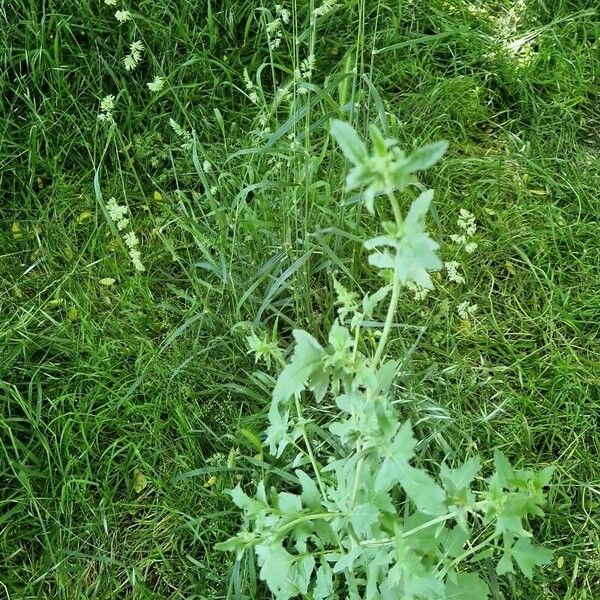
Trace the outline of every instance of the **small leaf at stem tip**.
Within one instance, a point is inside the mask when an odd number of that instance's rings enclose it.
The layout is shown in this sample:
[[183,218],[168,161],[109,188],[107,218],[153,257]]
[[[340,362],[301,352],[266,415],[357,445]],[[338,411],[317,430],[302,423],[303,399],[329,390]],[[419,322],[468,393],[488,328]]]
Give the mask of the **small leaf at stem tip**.
[[367,149],[363,141],[361,140],[356,131],[349,123],[338,120],[333,120],[330,129],[332,135],[335,139],[346,157],[355,165],[359,164],[364,161],[367,155]]

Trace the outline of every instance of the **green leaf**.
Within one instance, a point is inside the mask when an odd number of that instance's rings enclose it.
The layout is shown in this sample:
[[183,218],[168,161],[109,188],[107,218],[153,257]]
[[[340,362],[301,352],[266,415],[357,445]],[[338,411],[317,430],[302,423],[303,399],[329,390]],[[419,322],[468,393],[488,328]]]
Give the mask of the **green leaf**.
[[469,459],[462,465],[454,470],[449,468],[443,463],[440,469],[440,477],[448,497],[449,504],[459,508],[460,512],[457,516],[457,521],[463,529],[467,529],[467,519],[468,509],[475,501],[475,496],[471,489],[471,484],[480,469],[480,460],[474,457]]
[[529,578],[533,577],[533,571],[534,567],[549,564],[552,560],[553,553],[549,550],[538,546],[533,545],[529,538],[520,538],[511,549],[512,556],[525,576]]
[[292,555],[280,544],[261,544],[255,547],[260,567],[260,577],[267,585],[272,593],[279,599],[288,599],[296,595],[307,593],[315,563],[315,559],[310,555],[299,557]]
[[533,477],[534,482],[540,489],[549,485],[555,470],[554,466],[551,465],[544,468]]
[[455,469],[450,469],[443,463],[440,469],[440,477],[448,490],[454,493],[468,488],[476,476],[480,469],[480,460],[476,457],[472,457],[466,461],[463,465]]
[[234,536],[223,542],[219,542],[215,544],[215,549],[221,551],[227,552],[234,551],[238,552],[243,550],[247,546],[240,537]]
[[505,455],[497,449],[494,453],[494,462],[496,470],[496,474],[498,481],[503,488],[510,488],[515,475],[514,471]]
[[395,360],[389,360],[382,364],[375,374],[377,384],[374,393],[382,393],[386,392],[393,382],[397,375],[400,362]]
[[323,562],[317,571],[315,585],[313,591],[313,600],[330,600],[333,596],[334,591],[333,582],[333,572],[328,563]]
[[379,521],[379,510],[374,506],[370,504],[362,504],[355,507],[350,517],[350,522],[358,536],[370,536],[372,526]]
[[267,507],[262,501],[260,501],[250,497],[244,492],[239,484],[234,488],[227,491],[235,505],[239,508],[250,514],[256,514]]
[[382,269],[393,269],[396,276],[403,285],[411,281],[432,290],[433,284],[427,271],[440,269],[442,264],[436,253],[439,246],[428,234],[425,227],[424,220],[433,194],[433,190],[427,190],[414,200],[404,221],[401,231],[391,231],[386,235],[382,235],[365,241],[364,245],[367,250],[388,246],[394,249],[396,253],[392,253],[387,249],[373,253],[369,257],[370,264]]
[[364,162],[367,156],[367,149],[363,141],[361,140],[356,131],[349,123],[338,120],[332,120],[330,131],[332,135],[337,142],[345,156],[355,165]]
[[304,471],[297,469],[295,473],[299,480],[302,487],[301,499],[305,507],[309,508],[316,509],[321,507],[321,495],[316,484]]
[[408,466],[408,462],[414,455],[413,451],[416,444],[416,440],[413,436],[410,422],[406,421],[399,429],[390,445],[381,449],[381,452],[385,457],[377,473],[374,484],[374,488],[375,492],[383,491],[387,492],[400,480],[400,470],[404,465]]
[[452,529],[443,529],[440,535],[440,541],[445,554],[453,558],[460,556],[463,552],[465,544],[469,538],[470,531],[460,526],[456,526]]
[[335,573],[342,572],[347,569],[352,569],[353,563],[360,555],[363,549],[359,546],[357,546],[348,553],[344,555],[338,560],[334,566],[333,571]]
[[363,297],[362,304],[362,313],[357,313],[351,323],[351,327],[354,328],[363,320],[371,319],[374,311],[377,306],[388,294],[392,287],[388,285],[381,288],[378,291],[371,295],[367,294]]
[[300,496],[287,492],[280,492],[278,495],[278,507],[280,511],[286,514],[293,514],[298,513],[302,511],[302,505]]
[[496,567],[496,573],[499,575],[503,575],[507,573],[514,573],[513,563],[512,562],[511,556],[507,551],[500,559]]
[[446,600],[486,600],[490,594],[489,586],[476,574],[472,573],[459,573],[456,577],[456,582],[447,581],[446,586]]
[[266,431],[266,435],[265,444],[269,446],[269,452],[273,455],[279,457],[283,452],[289,443],[288,439],[289,421],[289,410],[282,415],[274,401],[271,405],[268,416],[269,420],[269,425]]
[[439,161],[446,151],[448,147],[448,143],[445,141],[440,141],[435,143],[426,145],[417,150],[410,155],[402,166],[410,173],[424,170],[429,168]]
[[371,140],[373,144],[373,148],[376,153],[381,156],[385,156],[387,152],[388,148],[386,141],[384,137],[378,128],[374,125],[370,125],[369,129],[369,133]]
[[293,333],[296,343],[291,361],[280,373],[273,391],[273,402],[278,405],[301,392],[314,374],[322,370],[322,359],[324,355],[324,350],[315,338],[303,330],[294,330]]
[[445,493],[426,472],[415,468],[407,464],[401,468],[400,473],[399,480],[408,497],[412,500],[419,511],[429,514],[436,515],[441,515],[446,513],[447,509],[445,505]]

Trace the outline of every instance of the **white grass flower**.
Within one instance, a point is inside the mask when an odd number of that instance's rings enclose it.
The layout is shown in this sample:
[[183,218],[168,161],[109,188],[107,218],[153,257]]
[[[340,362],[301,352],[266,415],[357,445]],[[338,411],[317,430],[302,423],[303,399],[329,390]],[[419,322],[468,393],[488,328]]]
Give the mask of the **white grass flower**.
[[422,286],[417,283],[412,281],[407,281],[407,288],[414,293],[414,300],[418,301],[422,301],[426,298],[430,291],[429,289]]
[[450,239],[454,242],[458,244],[464,244],[466,241],[466,236],[462,234],[450,234]]
[[138,66],[142,59],[142,53],[145,48],[142,42],[136,41],[130,44],[130,53],[123,60],[124,66],[127,71],[132,71]]
[[313,73],[316,69],[316,60],[315,55],[311,53],[310,55],[301,62],[299,72],[300,70],[300,76],[304,79],[309,79],[312,77]]
[[216,186],[212,186],[210,189],[210,195],[213,196],[217,195],[218,191],[218,188]]
[[124,66],[127,71],[131,71],[135,69],[137,67],[138,63],[133,57],[132,55],[127,55],[123,60]]
[[115,18],[121,23],[131,20],[131,13],[127,10],[117,10],[115,13]]
[[291,15],[290,11],[279,4],[278,3],[275,7],[276,13],[277,15],[281,20],[284,24],[288,24],[290,20]]
[[322,5],[314,10],[314,17],[321,17],[325,16],[330,13],[334,10],[339,6],[337,0],[325,0]]
[[465,209],[461,208],[459,212],[459,218],[457,222],[458,226],[465,231],[466,235],[471,236],[475,234],[477,228],[475,223],[475,219],[474,215]]
[[173,118],[169,118],[169,123],[171,127],[176,134],[178,136],[183,138],[187,137],[188,133],[188,132],[183,129]]
[[457,306],[457,313],[462,319],[467,320],[471,317],[477,312],[478,308],[478,304],[472,304],[471,305],[469,301],[465,301]]
[[203,163],[203,168],[204,172],[208,173],[212,171],[212,164],[207,160],[206,159]]
[[281,31],[279,31],[275,37],[270,40],[270,48],[271,50],[275,50],[279,48],[281,44],[282,36]]
[[137,249],[132,247],[129,251],[129,255],[131,260],[134,267],[137,271],[141,272],[145,271],[145,268],[141,261],[141,253]]
[[191,133],[185,130],[171,117],[169,120],[170,125],[177,136],[184,140],[184,142],[181,147],[182,149],[186,150],[192,147],[193,132]]
[[139,241],[137,237],[133,231],[129,231],[123,238],[124,242],[130,249],[134,249],[139,243]]
[[289,89],[288,89],[281,87],[277,89],[276,98],[277,103],[288,101],[292,100],[292,95]]
[[463,276],[458,272],[460,265],[457,261],[448,261],[443,263],[447,271],[449,280],[452,282],[460,284],[464,284],[465,280]]
[[113,94],[109,94],[102,99],[100,103],[100,111],[97,117],[99,121],[104,122],[114,123],[113,112],[115,105],[115,98]]
[[277,34],[281,27],[281,21],[277,18],[267,24],[267,34],[270,36]]
[[246,91],[247,90],[250,101],[255,104],[258,104],[259,100],[259,96],[255,90],[255,85],[250,78],[247,70],[245,67],[243,74],[243,78]]
[[474,215],[465,209],[461,208],[459,212],[459,217],[457,221],[457,225],[461,231],[460,233],[450,235],[450,239],[457,244],[465,246],[465,251],[470,254],[474,252],[478,244],[472,241],[468,242],[469,238],[476,234],[477,228]]
[[128,211],[128,207],[124,205],[119,205],[114,197],[111,197],[106,204],[106,208],[112,221],[116,223],[124,220],[126,215]]
[[164,78],[160,76],[156,76],[153,81],[146,84],[148,88],[151,92],[159,92],[163,89],[165,84],[165,80]]
[[118,0],[104,0],[104,3],[108,6],[115,6],[118,4]]
[[250,78],[249,75],[247,68],[244,68],[243,77],[245,87],[247,91],[250,91],[254,89],[254,84]]
[[108,94],[101,100],[100,107],[100,111],[107,113],[111,113],[115,106],[115,96],[112,94]]

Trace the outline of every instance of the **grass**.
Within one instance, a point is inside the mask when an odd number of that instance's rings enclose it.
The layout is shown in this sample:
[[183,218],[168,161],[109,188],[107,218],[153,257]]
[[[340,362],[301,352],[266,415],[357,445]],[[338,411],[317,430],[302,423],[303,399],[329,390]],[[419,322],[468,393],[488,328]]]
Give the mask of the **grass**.
[[[344,168],[325,131],[328,117],[344,114],[364,130],[371,120],[383,121],[407,148],[442,138],[452,141],[449,156],[431,175],[445,260],[459,259],[466,284],[449,284],[444,276],[424,303],[405,297],[400,308],[406,325],[425,328],[397,391],[431,445],[432,459],[476,449],[489,460],[498,447],[519,464],[558,466],[545,521],[538,523],[538,535],[558,558],[530,582],[503,580],[498,586],[505,598],[592,600],[600,596],[598,381],[600,302],[598,94],[600,14],[585,0],[530,0],[521,16],[511,2],[348,2],[313,28],[305,17],[314,3],[292,1],[299,14],[285,27],[280,48],[270,53],[265,32],[269,2],[138,2],[132,9],[134,21],[117,27],[110,8],[98,2],[51,0],[0,6],[0,115],[0,388],[0,594],[10,598],[263,598],[212,546],[237,528],[236,515],[222,490],[261,469],[249,432],[260,433],[270,386],[246,353],[246,331],[275,331],[282,344],[288,343],[292,326],[324,327],[333,320],[331,272],[359,288],[372,276],[352,232],[370,226],[369,216],[341,193]],[[101,207],[111,195],[129,206],[147,271],[137,274]],[[276,105],[272,91],[287,82],[312,47],[318,62],[310,93]],[[450,242],[460,207],[476,216],[478,251],[466,256]],[[119,61],[132,40],[141,38],[148,49],[140,68],[128,75]],[[114,130],[97,122],[98,101],[109,92],[117,95]],[[196,156],[184,149],[168,123],[169,117],[197,135]],[[466,299],[479,307],[470,323],[458,318],[455,306]],[[399,329],[397,353],[414,344],[419,329]],[[531,32],[533,40],[514,56],[500,47]],[[144,84],[160,73],[168,79],[164,91],[151,95]],[[255,80],[258,107],[244,93],[243,69]]]

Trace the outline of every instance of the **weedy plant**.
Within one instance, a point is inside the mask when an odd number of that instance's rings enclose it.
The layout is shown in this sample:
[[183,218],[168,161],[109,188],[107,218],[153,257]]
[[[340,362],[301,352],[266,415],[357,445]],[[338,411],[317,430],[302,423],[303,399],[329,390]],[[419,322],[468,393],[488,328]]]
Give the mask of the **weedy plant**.
[[[552,466],[537,472],[514,469],[502,453],[495,452],[493,474],[485,479],[479,476],[482,461],[476,456],[452,467],[442,463],[435,476],[417,463],[418,442],[409,421],[403,421],[395,404],[393,384],[401,361],[385,357],[402,287],[412,283],[429,289],[433,286],[429,272],[443,267],[437,255],[438,245],[429,235],[424,221],[434,194],[426,189],[414,201],[403,218],[396,195],[419,183],[415,174],[434,165],[446,151],[446,142],[427,145],[408,156],[373,125],[370,129],[372,152],[349,124],[334,120],[330,131],[353,166],[347,177],[347,189],[363,188],[366,207],[374,215],[376,202],[388,202],[395,221],[382,223],[383,234],[363,242],[371,265],[386,272],[390,283],[361,299],[337,281],[338,315],[330,330],[326,347],[305,330],[294,330],[295,348],[288,363],[272,344],[261,349],[282,366],[273,390],[265,441],[275,459],[289,455],[288,465],[277,469],[286,488],[280,492],[261,481],[252,497],[239,486],[228,492],[243,514],[243,530],[217,548],[236,552],[239,561],[246,551],[255,551],[261,577],[277,600],[300,596],[314,600],[337,598],[376,599],[484,600],[491,593],[487,582],[477,573],[476,562],[487,559],[499,575],[514,572],[515,564],[525,576],[532,577],[534,566],[549,563],[552,552],[533,544],[529,518],[543,516],[544,491],[552,475]],[[371,351],[364,325],[387,298],[389,305],[378,343]]]

